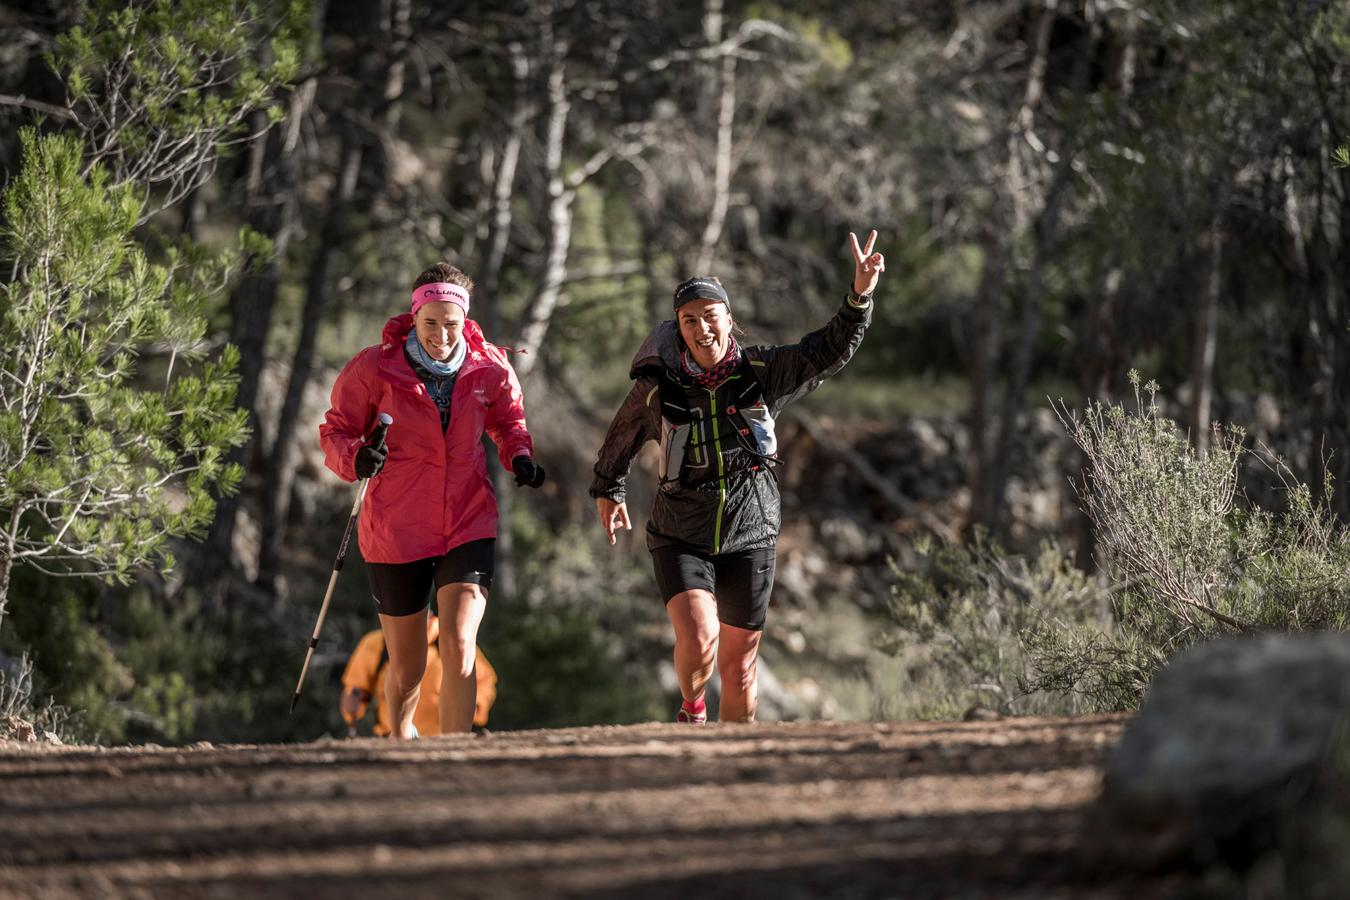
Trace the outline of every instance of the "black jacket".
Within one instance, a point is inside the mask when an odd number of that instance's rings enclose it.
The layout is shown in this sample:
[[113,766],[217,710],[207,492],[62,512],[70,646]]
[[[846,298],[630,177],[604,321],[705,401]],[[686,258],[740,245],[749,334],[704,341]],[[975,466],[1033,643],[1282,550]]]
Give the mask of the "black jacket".
[[[842,368],[855,353],[871,320],[871,303],[859,309],[846,302],[826,325],[791,345],[746,347],[744,351],[762,392],[762,404],[737,416],[727,413],[733,397],[745,394],[740,372],[711,391],[694,385],[683,373],[679,355],[682,344],[676,322],[664,321],[649,335],[634,358],[630,374],[636,382],[611,423],[597,461],[590,495],[622,502],[631,461],[647,439],[662,443],[662,482],[647,527],[649,549],[675,544],[713,555],[773,547],[780,529],[780,496],[775,478],[761,451],[773,447],[773,421],[788,403],[807,394]],[[680,392],[695,420],[683,429],[662,412],[662,383],[668,391]]]

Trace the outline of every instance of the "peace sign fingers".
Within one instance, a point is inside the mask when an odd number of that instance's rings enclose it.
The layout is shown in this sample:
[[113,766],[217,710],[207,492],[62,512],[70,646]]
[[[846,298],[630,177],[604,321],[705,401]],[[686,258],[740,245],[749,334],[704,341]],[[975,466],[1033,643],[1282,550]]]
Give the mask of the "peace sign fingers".
[[864,259],[872,254],[873,249],[878,233],[875,229],[870,231],[865,248],[860,247],[858,239],[854,232],[849,233],[851,245],[856,264],[860,266],[864,261]]
[[884,270],[884,258],[882,254],[873,252],[878,234],[874,228],[869,234],[865,246],[861,246],[855,233],[849,233],[851,247],[855,261],[855,275],[853,281],[854,292],[860,295],[869,294],[874,290],[880,275]]

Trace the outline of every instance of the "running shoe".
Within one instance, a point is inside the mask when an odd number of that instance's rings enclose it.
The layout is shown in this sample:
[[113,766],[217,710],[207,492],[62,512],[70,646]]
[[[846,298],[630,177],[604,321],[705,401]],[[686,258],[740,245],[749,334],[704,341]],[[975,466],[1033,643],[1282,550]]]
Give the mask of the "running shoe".
[[706,710],[696,713],[691,713],[682,706],[677,712],[676,722],[681,723],[699,725],[705,725],[707,722],[707,714]]

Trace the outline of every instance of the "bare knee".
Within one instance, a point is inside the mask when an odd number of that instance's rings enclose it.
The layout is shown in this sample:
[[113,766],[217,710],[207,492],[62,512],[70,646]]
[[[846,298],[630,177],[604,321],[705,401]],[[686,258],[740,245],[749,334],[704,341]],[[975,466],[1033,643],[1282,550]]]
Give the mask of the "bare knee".
[[748,692],[755,686],[757,670],[757,659],[754,655],[746,656],[739,655],[731,658],[718,660],[718,668],[723,690],[730,693],[743,694]]
[[717,646],[717,632],[692,632],[682,636],[677,634],[676,639],[677,649],[687,656],[692,656],[711,664],[715,655]]
[[389,663],[389,677],[392,678],[394,684],[401,693],[406,693],[420,684],[425,672],[425,656],[415,661],[400,662],[391,657]]
[[465,679],[473,673],[476,657],[476,644],[462,635],[447,635],[443,634],[439,643],[439,649],[442,663],[447,674],[456,674]]
[[674,627],[677,644],[690,650],[696,650],[702,655],[707,655],[715,650],[718,638],[719,624],[716,613],[716,601],[712,594],[706,591],[695,589],[678,594],[671,598],[667,605],[667,610]]

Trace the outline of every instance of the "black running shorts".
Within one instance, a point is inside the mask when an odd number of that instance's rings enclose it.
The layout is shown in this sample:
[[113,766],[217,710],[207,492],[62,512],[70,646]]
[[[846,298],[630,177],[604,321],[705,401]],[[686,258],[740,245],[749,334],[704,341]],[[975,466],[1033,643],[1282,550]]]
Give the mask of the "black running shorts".
[[444,555],[401,564],[367,563],[370,587],[379,613],[390,616],[405,616],[422,612],[429,604],[432,584],[438,590],[446,585],[459,582],[478,584],[486,595],[490,588],[494,569],[495,539],[487,538],[466,543],[453,548]]
[[719,622],[732,626],[755,631],[763,630],[774,579],[776,548],[746,551],[731,554],[709,555],[681,546],[667,545],[652,551],[656,579],[664,601],[668,603],[676,594],[699,588],[711,592],[716,598]]

